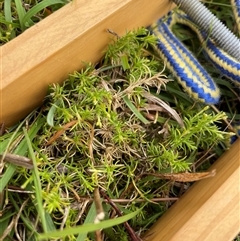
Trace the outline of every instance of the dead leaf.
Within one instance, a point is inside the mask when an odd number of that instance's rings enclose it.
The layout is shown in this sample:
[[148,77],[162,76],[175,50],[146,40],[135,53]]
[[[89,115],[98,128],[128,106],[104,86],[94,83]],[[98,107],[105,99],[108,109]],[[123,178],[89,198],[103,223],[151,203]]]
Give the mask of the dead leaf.
[[6,162],[14,164],[14,165],[24,167],[28,169],[33,169],[33,164],[32,160],[24,156],[22,156],[14,154],[7,153],[5,154],[0,155],[0,160],[2,160]]
[[143,95],[143,96],[150,101],[156,104],[157,104],[163,108],[178,122],[181,127],[184,127],[184,125],[183,121],[177,112],[165,102],[162,100],[151,94],[147,92],[145,92],[141,94]]
[[49,146],[50,145],[60,137],[67,129],[71,127],[77,123],[77,120],[74,120],[70,122],[65,125],[58,131],[54,134],[46,144],[46,146]]
[[144,175],[148,175],[158,177],[162,179],[166,179],[179,182],[192,182],[201,180],[206,178],[213,177],[215,176],[216,172],[215,168],[214,170],[213,170],[209,172],[201,172],[191,173],[187,172],[183,173],[166,173],[162,174],[154,173],[144,173]]

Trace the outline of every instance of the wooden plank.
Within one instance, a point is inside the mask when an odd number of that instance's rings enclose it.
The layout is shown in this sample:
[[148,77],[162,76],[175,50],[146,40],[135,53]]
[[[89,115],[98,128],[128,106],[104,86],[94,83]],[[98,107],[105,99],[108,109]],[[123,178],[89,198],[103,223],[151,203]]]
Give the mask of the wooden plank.
[[202,180],[196,183],[165,213],[148,232],[145,236],[144,241],[177,241],[181,240],[188,241],[232,241],[240,231],[240,139],[231,146],[230,150],[223,154],[210,169],[211,170],[216,169],[217,174],[213,178]]
[[107,44],[111,40],[112,36],[105,31],[108,27],[120,35],[124,34],[128,30],[142,26],[146,26],[170,10],[171,4],[168,0],[151,1],[147,0],[75,0],[34,26],[27,30],[15,39],[0,47],[1,76],[0,93],[1,100],[0,109],[0,123],[4,122],[8,126],[12,125],[22,118],[36,107],[40,105],[46,93],[48,84],[56,82],[61,82],[67,78],[68,74],[83,67],[83,61],[96,63],[102,55]]

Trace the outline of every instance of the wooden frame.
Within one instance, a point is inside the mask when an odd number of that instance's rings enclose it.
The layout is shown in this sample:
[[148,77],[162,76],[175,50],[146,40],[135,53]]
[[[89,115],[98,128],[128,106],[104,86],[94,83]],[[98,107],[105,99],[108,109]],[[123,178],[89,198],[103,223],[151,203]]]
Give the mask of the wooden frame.
[[[0,47],[1,66],[0,77],[0,123],[4,122],[7,126],[13,125],[41,103],[46,93],[48,84],[56,82],[61,82],[66,79],[68,74],[83,67],[83,61],[96,63],[102,55],[105,48],[112,36],[105,31],[108,27],[120,35],[124,34],[128,30],[141,26],[146,26],[174,7],[168,0],[151,1],[147,0],[75,0],[26,31],[15,39]],[[239,221],[240,208],[239,204],[240,190],[239,186],[240,168],[240,140],[238,140],[224,156],[220,158],[212,168],[217,170],[216,177],[198,182],[149,230],[145,237],[145,241],[164,240],[181,240],[188,241],[205,240],[231,241],[240,230]]]
[[102,55],[107,44],[112,37],[106,30],[108,27],[120,35],[124,34],[128,30],[142,26],[148,25],[168,11],[172,7],[168,0],[152,1],[150,5],[148,0],[75,0],[70,3],[39,23],[27,30],[22,34],[8,43],[0,47],[1,61],[1,77],[0,94],[1,98],[0,113],[0,123],[4,122],[7,126],[11,126],[36,107],[40,105],[46,94],[47,87],[50,83],[61,82],[67,78],[68,74],[75,70],[79,70],[83,65],[83,61],[96,63]]
[[232,241],[240,231],[240,139],[233,144],[230,150],[226,152],[219,158],[215,164],[211,166],[210,170],[216,169],[216,175],[215,177],[202,180],[196,183],[164,214],[148,232],[145,236],[144,241],[177,241],[181,240],[188,241]]

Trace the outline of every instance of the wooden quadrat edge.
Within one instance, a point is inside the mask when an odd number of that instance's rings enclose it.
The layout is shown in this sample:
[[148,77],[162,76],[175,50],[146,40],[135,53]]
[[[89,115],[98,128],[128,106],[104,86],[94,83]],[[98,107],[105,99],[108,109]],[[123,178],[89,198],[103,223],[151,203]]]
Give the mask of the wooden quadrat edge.
[[147,26],[160,17],[167,13],[173,6],[168,0],[158,0],[149,2],[149,0],[83,0],[74,0],[39,23],[33,26],[22,34],[8,43],[0,47],[1,74],[0,79],[0,95],[1,99],[0,110],[0,123],[4,122],[6,126],[11,126],[24,117],[31,111],[41,104],[47,92],[48,85],[52,83],[60,83],[68,77],[68,74],[76,70],[80,70],[87,62],[95,63],[101,58],[106,47],[113,37],[111,34],[107,33],[106,29],[111,29],[118,34],[122,35],[128,31],[143,26]]
[[195,183],[152,227],[145,236],[144,241],[178,241],[182,240],[187,241],[232,241],[240,231],[240,138],[231,146],[230,150],[226,151],[211,167],[209,171],[216,169],[216,175],[211,178],[205,179]]

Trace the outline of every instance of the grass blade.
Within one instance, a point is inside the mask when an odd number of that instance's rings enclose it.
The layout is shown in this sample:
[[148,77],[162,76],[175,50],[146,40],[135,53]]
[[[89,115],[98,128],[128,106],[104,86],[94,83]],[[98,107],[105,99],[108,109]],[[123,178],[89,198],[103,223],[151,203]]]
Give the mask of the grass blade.
[[60,0],[47,0],[40,2],[30,9],[24,16],[22,20],[24,27],[29,27],[31,22],[31,18],[36,14],[45,8],[51,5],[58,4],[64,4],[64,2]]
[[127,96],[124,96],[123,99],[125,103],[136,116],[139,120],[140,120],[145,124],[149,124],[149,122],[136,108],[128,98]]
[[82,225],[80,226],[69,228],[63,229],[65,230],[60,230],[52,232],[45,233],[38,236],[38,239],[41,240],[48,238],[54,238],[52,237],[58,238],[62,238],[68,235],[80,234],[82,233],[91,232],[102,229],[114,226],[122,223],[127,221],[132,218],[136,216],[141,210],[140,209],[136,211],[131,213],[124,216],[119,217],[115,219],[106,220],[96,224],[91,223]]
[[13,175],[17,167],[15,165],[11,164],[10,164],[4,173],[1,179],[0,180],[0,191],[1,193],[9,182]]
[[[16,166],[12,164],[10,164],[0,179],[0,192],[2,192],[12,177],[16,169]],[[44,122],[44,120],[45,119],[41,118],[37,120],[31,127],[28,134],[31,140],[36,136],[36,134],[38,131],[42,126]],[[14,151],[13,153],[18,155],[22,155],[24,156],[26,154],[28,147],[26,140],[26,139],[27,138],[23,139]],[[20,128],[23,125],[24,121],[18,126],[18,127],[11,137],[7,146],[5,150],[3,151],[8,151],[10,145],[14,139]]]
[[42,223],[43,229],[46,233],[47,229],[47,223],[45,217],[45,212],[42,203],[42,196],[41,183],[40,179],[37,165],[36,160],[32,146],[31,141],[26,129],[24,128],[23,130],[26,140],[29,151],[29,157],[32,159],[34,168],[33,171],[34,186],[35,186],[34,190],[35,190],[36,199],[38,211]]
[[12,22],[12,18],[11,5],[11,0],[4,0],[4,12],[5,20],[9,22]]
[[20,25],[23,32],[26,28],[24,24],[23,19],[26,13],[26,12],[23,6],[22,7],[22,3],[21,0],[15,0],[16,9],[18,14]]
[[54,105],[53,104],[50,108],[49,112],[48,110],[47,118],[47,122],[52,128],[54,125],[54,114],[56,111],[56,106]]
[[[96,216],[96,210],[95,205],[96,204],[92,203],[91,207],[84,222],[84,224],[91,223],[93,223]],[[80,234],[79,234],[76,241],[85,241],[87,237],[88,232]]]

